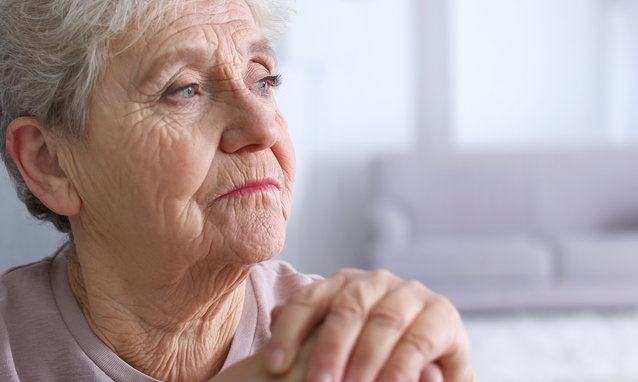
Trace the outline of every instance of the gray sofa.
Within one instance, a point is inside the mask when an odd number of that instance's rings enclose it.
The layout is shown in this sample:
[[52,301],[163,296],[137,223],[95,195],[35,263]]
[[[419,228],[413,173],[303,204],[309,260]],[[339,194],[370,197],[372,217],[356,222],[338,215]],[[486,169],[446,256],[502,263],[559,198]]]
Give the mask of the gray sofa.
[[461,310],[480,310],[540,308],[623,307],[638,305],[638,148],[510,152],[416,153],[387,155],[374,161],[370,176],[371,249],[374,267],[389,268],[403,277],[420,280],[433,289],[448,296]]

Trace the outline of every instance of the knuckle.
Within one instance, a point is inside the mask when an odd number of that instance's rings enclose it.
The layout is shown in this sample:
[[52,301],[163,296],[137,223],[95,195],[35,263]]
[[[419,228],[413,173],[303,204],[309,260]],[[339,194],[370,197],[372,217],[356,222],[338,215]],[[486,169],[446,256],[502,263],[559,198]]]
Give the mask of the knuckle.
[[375,295],[376,285],[368,280],[361,279],[354,282],[350,283],[338,297],[335,302],[342,303],[348,303],[355,304],[363,308],[368,300]]
[[387,270],[383,269],[379,269],[371,272],[370,273],[370,274],[373,279],[384,280],[388,280],[388,281],[392,280],[396,280],[398,278],[393,273]]
[[410,280],[405,282],[405,286],[409,289],[414,291],[420,294],[424,294],[428,293],[432,294],[432,292],[424,285],[420,282],[415,280]]
[[406,322],[403,316],[396,313],[387,311],[375,310],[370,315],[369,320],[370,324],[379,326],[396,331],[402,331],[406,326]]
[[374,284],[366,280],[361,280],[351,283],[344,291],[343,296],[357,301],[362,302],[366,300],[374,291]]
[[347,294],[335,300],[331,307],[330,314],[335,316],[346,321],[363,321],[366,315],[365,310],[362,299]]
[[450,300],[443,296],[436,294],[432,299],[432,305],[437,307],[451,317],[460,320],[460,314],[454,305]]
[[319,281],[321,282],[314,283],[301,288],[291,296],[289,303],[291,304],[298,305],[305,307],[311,307],[315,306],[316,302],[320,300],[322,295],[321,283],[326,281]]
[[405,335],[403,339],[403,343],[410,349],[411,349],[425,358],[432,354],[436,351],[436,343],[432,337],[428,335],[410,332]]
[[355,277],[361,274],[363,272],[359,270],[351,268],[342,268],[344,269],[339,269],[331,278],[335,277],[345,281]]
[[422,301],[424,303],[427,301],[429,296],[437,296],[427,288],[421,283],[415,280],[411,280],[405,282],[402,287],[408,293]]
[[433,305],[438,306],[444,309],[448,309],[448,303],[447,299],[443,296],[435,293],[433,293],[430,298],[432,306]]
[[330,309],[330,313],[340,318],[350,321],[364,321],[369,312],[369,306],[377,288],[377,284],[367,278],[358,278],[346,285],[346,287],[333,299]]

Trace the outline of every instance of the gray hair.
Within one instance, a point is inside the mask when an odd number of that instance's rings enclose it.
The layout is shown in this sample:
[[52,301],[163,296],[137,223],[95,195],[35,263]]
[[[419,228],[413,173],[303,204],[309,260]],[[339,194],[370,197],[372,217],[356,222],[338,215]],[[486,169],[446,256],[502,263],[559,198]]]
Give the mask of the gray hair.
[[[104,72],[109,51],[109,42],[132,27],[143,33],[154,26],[173,9],[185,2],[178,0],[0,0],[0,153],[20,199],[32,215],[38,219],[51,222],[59,231],[70,233],[71,227],[67,217],[58,215],[50,210],[31,193],[6,149],[6,137],[8,125],[15,119],[22,116],[32,116],[38,118],[47,129],[52,129],[58,136],[82,139],[85,134],[88,115],[87,105],[93,90]],[[265,37],[271,39],[281,36],[293,9],[286,0],[245,0]]]

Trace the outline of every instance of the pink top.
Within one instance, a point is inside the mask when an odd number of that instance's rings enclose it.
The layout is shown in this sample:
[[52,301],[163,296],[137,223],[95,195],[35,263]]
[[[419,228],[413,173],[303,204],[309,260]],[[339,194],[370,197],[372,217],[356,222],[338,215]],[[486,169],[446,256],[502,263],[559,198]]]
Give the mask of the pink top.
[[[0,276],[0,381],[130,381],[157,381],[130,366],[107,347],[91,330],[72,293],[67,276],[67,259],[63,248],[53,256],[34,263],[10,269]],[[245,303],[239,325],[223,368],[259,351],[269,338],[270,312],[276,306],[285,302],[292,292],[302,286],[320,279],[318,276],[310,276],[297,273],[290,265],[279,261],[269,261],[255,266],[246,283]]]

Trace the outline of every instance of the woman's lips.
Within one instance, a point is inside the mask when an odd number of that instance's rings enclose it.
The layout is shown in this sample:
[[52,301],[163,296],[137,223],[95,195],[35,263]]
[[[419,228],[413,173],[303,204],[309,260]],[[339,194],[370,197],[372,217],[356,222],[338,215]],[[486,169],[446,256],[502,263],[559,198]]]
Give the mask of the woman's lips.
[[233,188],[227,192],[220,196],[214,201],[225,199],[229,199],[246,196],[256,193],[261,192],[277,189],[279,188],[278,184],[274,180],[270,179],[262,179],[264,180],[251,181],[243,184],[239,186]]

